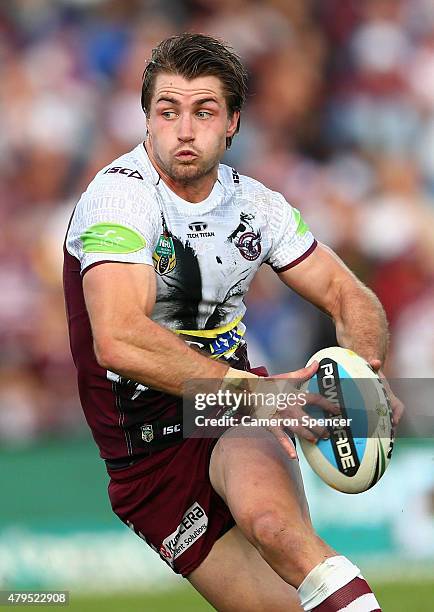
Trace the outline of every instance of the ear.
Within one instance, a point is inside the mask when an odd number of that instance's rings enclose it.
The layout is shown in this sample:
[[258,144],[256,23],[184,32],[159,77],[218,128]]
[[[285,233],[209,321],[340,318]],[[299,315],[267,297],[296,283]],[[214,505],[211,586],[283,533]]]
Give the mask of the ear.
[[232,138],[236,132],[237,130],[238,125],[240,116],[240,112],[239,111],[235,111],[232,116],[228,119],[228,123],[226,135],[227,138]]
[[147,116],[145,115],[146,118],[145,123],[146,132],[145,133],[145,138],[146,140],[150,140],[152,138],[150,133],[149,126],[149,121]]

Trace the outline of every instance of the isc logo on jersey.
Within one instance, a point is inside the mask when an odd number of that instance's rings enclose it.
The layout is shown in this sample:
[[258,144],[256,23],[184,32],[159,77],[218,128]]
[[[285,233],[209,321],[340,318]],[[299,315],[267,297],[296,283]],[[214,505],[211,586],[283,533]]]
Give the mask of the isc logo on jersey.
[[205,533],[208,525],[208,518],[205,512],[198,502],[194,502],[187,510],[184,514],[180,524],[175,531],[164,539],[161,545],[159,553],[162,558],[172,567],[176,558],[182,554],[195,543],[195,541]]
[[182,427],[181,423],[177,423],[177,424],[165,426],[163,429],[163,436],[175,434],[180,432]]

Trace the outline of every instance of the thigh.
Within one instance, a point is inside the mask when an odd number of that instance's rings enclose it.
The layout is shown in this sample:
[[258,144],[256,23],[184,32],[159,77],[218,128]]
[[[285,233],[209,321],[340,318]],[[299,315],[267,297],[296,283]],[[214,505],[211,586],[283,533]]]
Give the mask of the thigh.
[[221,612],[302,612],[296,590],[280,578],[261,557],[254,546],[248,542],[236,525],[216,542],[211,551],[202,564],[187,577],[190,582],[211,604],[215,609]]
[[119,473],[111,473],[109,492],[112,507],[117,516],[147,542],[175,572],[185,576],[199,566],[209,553],[217,539],[234,526],[234,521],[226,505],[212,487],[209,478],[209,460],[215,440],[201,439],[188,439],[177,446],[162,453],[161,463],[153,465],[151,469],[147,460]]
[[[265,513],[270,509],[289,518],[294,527],[302,525],[310,529],[311,525],[307,501],[305,495],[298,461],[288,458],[280,445],[269,431],[262,428],[238,427],[227,431],[219,440],[213,450],[210,463],[210,479],[213,487],[226,503],[238,525],[244,530],[244,524],[248,525],[250,516]],[[245,532],[248,538],[250,534]]]

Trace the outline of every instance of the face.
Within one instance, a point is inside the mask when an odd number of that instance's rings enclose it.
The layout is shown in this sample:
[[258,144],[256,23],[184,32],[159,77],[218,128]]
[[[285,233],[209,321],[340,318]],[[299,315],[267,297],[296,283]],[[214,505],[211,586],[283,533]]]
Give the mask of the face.
[[229,118],[221,82],[217,77],[208,76],[187,80],[183,76],[164,73],[156,77],[153,94],[147,119],[148,139],[147,143],[148,151],[157,165],[172,181],[182,184],[191,184],[216,173],[217,167],[226,147],[226,138],[235,135],[239,112]]

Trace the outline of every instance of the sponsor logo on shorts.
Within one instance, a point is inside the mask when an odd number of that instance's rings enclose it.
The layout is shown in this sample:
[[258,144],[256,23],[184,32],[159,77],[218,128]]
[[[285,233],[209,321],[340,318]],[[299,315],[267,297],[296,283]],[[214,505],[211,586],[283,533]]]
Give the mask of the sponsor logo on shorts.
[[160,548],[160,556],[173,568],[175,560],[194,544],[196,540],[202,536],[206,532],[208,524],[208,518],[205,512],[198,502],[194,502],[187,510],[183,516],[180,524],[174,532],[164,539]]

